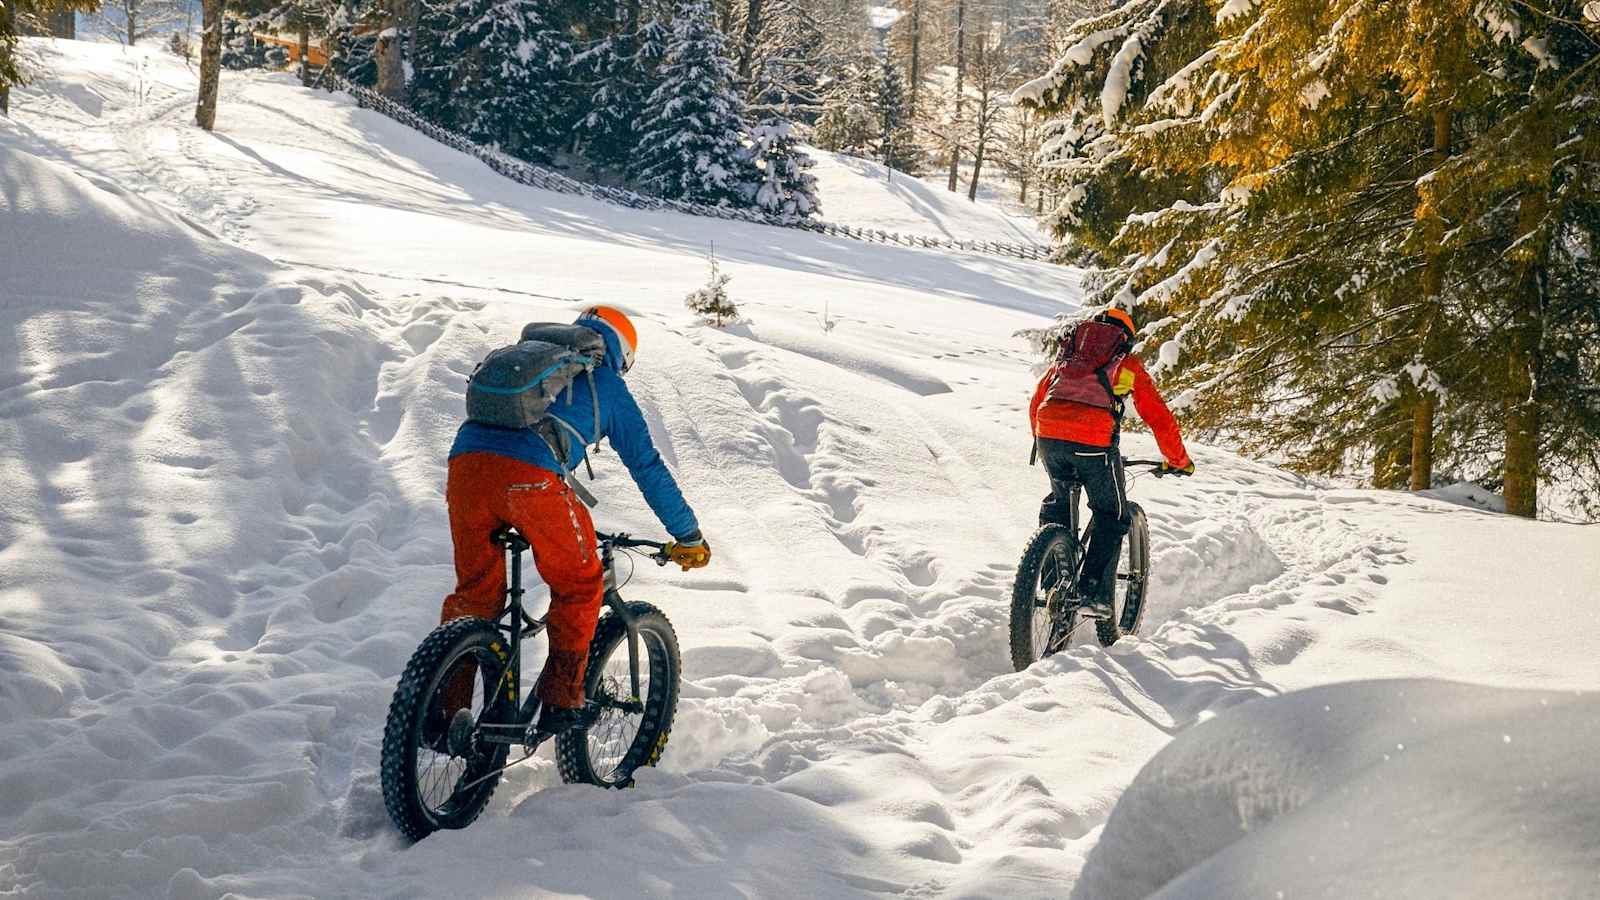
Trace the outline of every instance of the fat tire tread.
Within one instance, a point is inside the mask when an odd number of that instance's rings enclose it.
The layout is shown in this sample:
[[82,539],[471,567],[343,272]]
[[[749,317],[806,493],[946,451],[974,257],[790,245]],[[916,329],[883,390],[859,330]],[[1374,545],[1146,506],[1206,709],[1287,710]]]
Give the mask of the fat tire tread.
[[[629,602],[626,607],[642,632],[655,630],[660,636],[665,650],[669,689],[661,700],[655,700],[655,673],[651,673],[651,689],[639,730],[627,754],[619,765],[616,781],[606,781],[597,777],[588,754],[587,730],[575,729],[557,736],[555,754],[559,773],[566,783],[582,783],[617,789],[632,787],[634,771],[643,766],[655,766],[666,746],[679,697],[681,682],[681,656],[675,631],[666,616],[656,607],[646,602]],[[585,677],[586,696],[592,692],[598,675],[613,652],[625,646],[627,629],[621,618],[608,612],[600,619],[590,644]],[[654,664],[649,643],[641,633],[640,645],[648,665]]]
[[1130,504],[1132,508],[1131,525],[1128,538],[1130,543],[1132,572],[1138,579],[1137,598],[1131,590],[1129,596],[1129,609],[1124,610],[1121,617],[1122,629],[1126,634],[1136,634],[1139,630],[1148,601],[1150,562],[1148,523],[1146,515],[1138,504]]
[[1148,571],[1148,527],[1146,517],[1138,503],[1130,503],[1130,529],[1124,540],[1128,563],[1127,574],[1133,576],[1124,598],[1124,607],[1114,611],[1114,617],[1096,620],[1096,636],[1101,646],[1110,647],[1125,634],[1135,634],[1142,616]]
[[[381,780],[385,805],[392,821],[409,840],[419,841],[439,828],[421,810],[415,800],[415,751],[409,745],[418,714],[428,697],[424,695],[442,663],[464,644],[473,639],[504,640],[495,624],[481,618],[461,617],[436,627],[412,654],[398,683],[386,719],[380,764]],[[451,825],[463,829],[479,816],[492,796],[501,776],[497,772],[476,789],[480,796]],[[501,766],[509,749],[502,744],[494,751],[493,766]]]
[[1045,551],[1057,539],[1063,538],[1070,542],[1075,541],[1069,528],[1051,522],[1040,527],[1029,540],[1018,562],[1012,593],[1010,624],[1010,644],[1012,663],[1016,671],[1023,671],[1036,661],[1032,654],[1032,620],[1034,605],[1034,589],[1044,557]]

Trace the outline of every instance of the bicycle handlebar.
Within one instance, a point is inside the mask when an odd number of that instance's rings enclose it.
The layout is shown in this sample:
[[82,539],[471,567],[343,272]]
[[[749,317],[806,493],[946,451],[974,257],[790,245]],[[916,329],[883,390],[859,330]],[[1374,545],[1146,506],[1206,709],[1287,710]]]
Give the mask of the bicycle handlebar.
[[1123,457],[1123,466],[1141,466],[1150,468],[1154,476],[1159,478],[1168,475],[1175,475],[1184,474],[1180,470],[1167,468],[1167,463],[1163,460],[1130,459]]
[[611,534],[600,532],[596,532],[597,541],[603,545],[625,549],[648,549],[655,551],[648,556],[659,565],[664,565],[670,560],[666,553],[667,543],[633,538],[623,533]]
[[596,531],[596,537],[600,542],[612,544],[614,546],[628,548],[647,548],[657,550],[664,550],[668,545],[667,543],[633,538],[624,533],[610,534]]
[[1125,466],[1144,466],[1158,469],[1166,464],[1164,460],[1156,460],[1134,459],[1124,457],[1122,461]]

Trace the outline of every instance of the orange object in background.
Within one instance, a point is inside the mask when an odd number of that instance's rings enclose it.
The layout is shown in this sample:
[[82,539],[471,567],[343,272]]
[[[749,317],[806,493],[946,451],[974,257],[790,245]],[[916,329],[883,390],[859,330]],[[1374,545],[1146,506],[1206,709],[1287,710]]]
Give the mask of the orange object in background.
[[[259,42],[283,47],[287,49],[289,64],[294,65],[299,63],[299,42],[296,36],[284,36],[268,33],[253,33],[254,39]],[[311,65],[324,66],[329,62],[325,50],[314,40],[309,44],[307,56]]]

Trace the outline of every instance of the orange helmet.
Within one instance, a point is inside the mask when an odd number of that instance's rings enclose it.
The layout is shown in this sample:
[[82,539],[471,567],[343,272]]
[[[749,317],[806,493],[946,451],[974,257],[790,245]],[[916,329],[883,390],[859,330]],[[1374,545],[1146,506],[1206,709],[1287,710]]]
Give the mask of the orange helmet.
[[1100,314],[1099,318],[1104,321],[1113,322],[1122,326],[1127,332],[1130,338],[1134,337],[1137,333],[1132,316],[1123,309],[1113,307],[1107,309]]
[[637,345],[637,330],[627,315],[615,307],[596,305],[585,309],[580,315],[578,321],[584,324],[603,324],[618,340],[622,354],[620,362],[620,370],[625,373],[630,369],[634,361]]

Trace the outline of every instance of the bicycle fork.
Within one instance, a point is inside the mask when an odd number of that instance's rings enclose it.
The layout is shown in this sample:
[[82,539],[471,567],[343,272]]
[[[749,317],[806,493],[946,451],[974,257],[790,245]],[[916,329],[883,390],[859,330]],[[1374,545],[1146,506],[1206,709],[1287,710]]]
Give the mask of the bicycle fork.
[[638,647],[639,639],[639,630],[635,618],[627,608],[617,589],[610,546],[607,544],[603,561],[605,576],[604,602],[623,623],[627,633],[627,640],[630,680],[630,690],[629,703],[642,705]]

